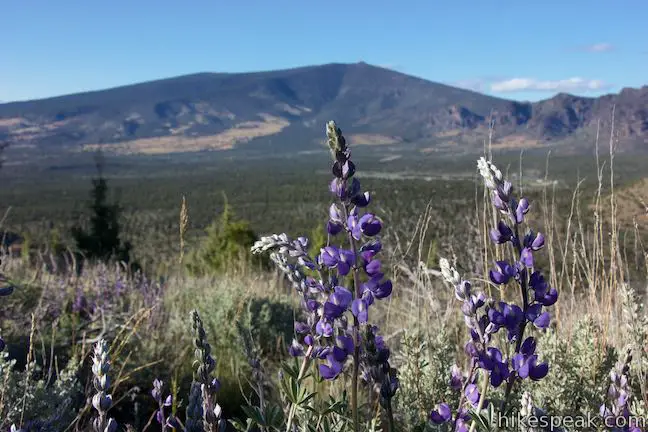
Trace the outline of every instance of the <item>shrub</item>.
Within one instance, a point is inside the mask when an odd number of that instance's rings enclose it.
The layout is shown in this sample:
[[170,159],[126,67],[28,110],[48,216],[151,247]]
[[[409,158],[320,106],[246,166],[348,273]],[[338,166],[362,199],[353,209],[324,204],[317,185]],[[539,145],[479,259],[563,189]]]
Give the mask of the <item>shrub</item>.
[[189,258],[187,268],[192,275],[201,276],[222,273],[241,263],[251,264],[267,268],[268,261],[258,257],[251,257],[249,250],[257,239],[257,235],[250,227],[248,222],[236,218],[229,204],[225,198],[225,205],[220,217],[212,222],[206,230],[206,235],[198,248]]

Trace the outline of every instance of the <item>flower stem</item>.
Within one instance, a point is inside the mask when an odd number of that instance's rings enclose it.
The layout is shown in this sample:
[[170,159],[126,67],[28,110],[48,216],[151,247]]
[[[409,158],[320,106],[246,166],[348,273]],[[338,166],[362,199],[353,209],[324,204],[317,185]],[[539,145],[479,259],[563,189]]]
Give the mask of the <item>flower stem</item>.
[[[353,420],[353,428],[354,432],[359,432],[358,391],[358,383],[360,360],[360,346],[359,329],[360,325],[357,317],[354,316],[353,327],[354,341],[353,364],[351,399],[351,405]],[[347,225],[349,242],[355,257],[355,264],[353,268],[354,299],[359,299],[362,295],[360,289],[359,270],[358,266],[359,260],[359,254],[356,241]],[[347,205],[343,205],[345,220],[348,220],[349,210]]]
[[[477,410],[478,414],[482,410],[486,399],[486,394],[488,390],[489,377],[489,373],[485,373],[484,376],[483,386],[482,391],[478,405]],[[473,419],[469,432],[474,432],[475,428],[476,428],[476,423]]]
[[471,359],[471,368],[469,373],[462,387],[461,392],[460,399],[457,408],[457,413],[454,420],[452,431],[456,430],[456,425],[459,418],[459,413],[461,409],[465,399],[465,392],[468,385],[472,380],[472,378],[476,370],[477,365],[474,359]]
[[[523,303],[523,319],[521,323],[515,348],[515,354],[519,353],[524,338],[524,334],[527,322],[527,318],[526,317],[529,305],[528,297],[527,278],[527,270],[525,269],[520,278],[520,286]],[[502,401],[501,412],[504,413],[517,377],[517,374],[512,374],[507,381],[507,384],[504,397]],[[520,240],[518,224],[515,224],[515,241],[513,242],[519,257],[522,253],[522,248]]]
[[[298,384],[302,380],[307,368],[310,363],[310,356],[313,350],[313,346],[311,345],[306,352],[297,378]],[[292,425],[296,411],[297,405],[293,402],[290,407],[288,419],[286,427],[286,432],[291,432]]]

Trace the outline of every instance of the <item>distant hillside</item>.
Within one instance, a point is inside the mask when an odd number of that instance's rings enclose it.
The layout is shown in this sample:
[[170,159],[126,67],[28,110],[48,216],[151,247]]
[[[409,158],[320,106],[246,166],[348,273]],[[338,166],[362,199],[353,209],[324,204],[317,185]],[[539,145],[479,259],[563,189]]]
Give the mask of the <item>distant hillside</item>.
[[648,150],[648,86],[638,89],[625,89],[618,94],[587,98],[563,94],[535,103],[514,102],[425,80],[363,63],[351,64],[331,64],[276,71],[238,74],[203,73],[104,90],[31,101],[0,104],[0,140],[7,140],[14,151],[43,154],[90,150],[100,147],[109,152],[153,154],[247,148],[259,148],[274,152],[314,150],[321,145],[325,122],[332,118],[337,121],[354,144],[399,146],[420,151],[471,151],[481,149],[491,121],[495,124],[495,146],[501,148],[555,147],[566,152],[590,151],[599,119],[602,133],[608,133],[613,105],[620,151]]

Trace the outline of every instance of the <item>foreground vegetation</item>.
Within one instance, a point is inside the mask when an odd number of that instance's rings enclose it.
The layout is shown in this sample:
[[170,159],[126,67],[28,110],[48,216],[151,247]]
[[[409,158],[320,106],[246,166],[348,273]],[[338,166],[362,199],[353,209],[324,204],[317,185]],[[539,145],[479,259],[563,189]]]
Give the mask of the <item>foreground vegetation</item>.
[[[145,264],[137,270],[112,261],[42,267],[39,255],[2,258],[3,293],[0,325],[7,355],[0,363],[0,430],[225,430],[404,430],[517,430],[520,425],[505,425],[501,419],[527,415],[596,419],[593,429],[577,423],[560,425],[568,430],[608,430],[610,424],[626,422],[648,416],[646,313],[642,306],[648,263],[641,226],[624,225],[615,205],[614,191],[599,176],[571,193],[560,193],[563,186],[516,179],[482,159],[476,187],[474,175],[437,181],[373,178],[365,182],[359,158],[357,174],[340,131],[329,123],[327,133],[334,160],[333,171],[310,176],[296,187],[290,172],[281,179],[291,179],[259,205],[239,176],[219,218],[205,217],[200,227],[215,219],[205,238],[189,238],[194,202],[206,202],[210,196],[184,200],[180,209],[167,210],[175,222],[164,231],[165,241],[143,243],[131,233],[135,259]],[[251,227],[263,233],[280,226],[290,233],[256,238]],[[593,172],[611,173],[608,159]],[[368,183],[377,196],[363,193]],[[298,235],[311,232],[310,241]]]

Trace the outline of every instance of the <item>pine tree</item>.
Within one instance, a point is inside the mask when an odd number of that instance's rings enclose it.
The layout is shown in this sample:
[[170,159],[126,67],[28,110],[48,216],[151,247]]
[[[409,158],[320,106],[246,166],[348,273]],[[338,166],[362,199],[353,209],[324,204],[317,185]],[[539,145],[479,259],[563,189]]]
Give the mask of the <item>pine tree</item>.
[[92,179],[91,202],[89,206],[91,213],[89,231],[77,225],[72,230],[72,235],[80,252],[88,259],[93,260],[108,261],[113,259],[130,264],[130,255],[131,245],[127,242],[121,244],[119,218],[122,208],[116,203],[108,203],[108,185],[103,173],[103,162],[100,153],[96,159],[97,177]]

